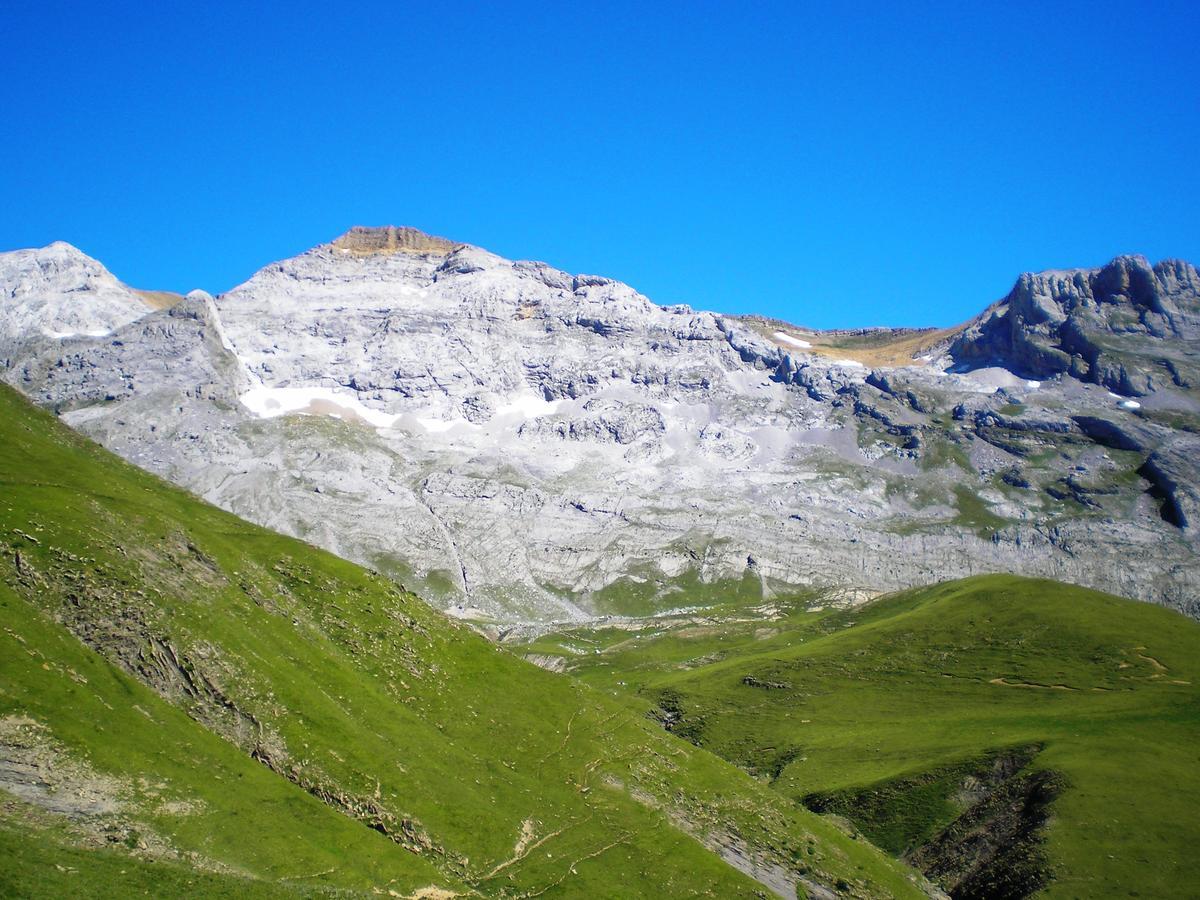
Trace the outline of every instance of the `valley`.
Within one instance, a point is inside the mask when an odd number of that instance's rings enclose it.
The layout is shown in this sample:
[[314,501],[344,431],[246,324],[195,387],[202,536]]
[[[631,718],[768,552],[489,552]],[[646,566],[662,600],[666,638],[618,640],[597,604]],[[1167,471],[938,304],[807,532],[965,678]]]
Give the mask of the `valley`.
[[679,743],[634,707],[516,659],[375,574],[312,547],[247,524],[118,460],[4,389],[0,462],[4,543],[0,669],[0,844],[5,850],[0,889],[13,896],[103,895],[132,882],[175,895],[389,894],[428,898],[459,896],[758,896],[761,886],[708,848],[734,846],[749,864],[780,868],[818,893],[841,883],[861,897],[925,896],[919,875],[703,750]]

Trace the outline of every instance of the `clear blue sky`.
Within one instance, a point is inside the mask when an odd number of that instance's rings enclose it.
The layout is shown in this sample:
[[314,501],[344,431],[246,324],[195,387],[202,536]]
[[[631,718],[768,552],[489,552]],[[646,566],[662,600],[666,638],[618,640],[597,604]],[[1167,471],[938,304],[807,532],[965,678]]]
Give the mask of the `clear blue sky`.
[[5,135],[0,144],[0,249],[70,240],[139,288],[227,290],[267,263],[330,239],[353,224],[410,224],[500,253],[621,278],[657,300],[733,312],[756,311],[819,327],[956,323],[1005,293],[1020,270],[1098,264],[1123,251],[1200,260],[1200,74],[1197,3],[870,4],[640,3],[342,3],[184,4],[142,3],[13,3],[4,13],[0,84]]

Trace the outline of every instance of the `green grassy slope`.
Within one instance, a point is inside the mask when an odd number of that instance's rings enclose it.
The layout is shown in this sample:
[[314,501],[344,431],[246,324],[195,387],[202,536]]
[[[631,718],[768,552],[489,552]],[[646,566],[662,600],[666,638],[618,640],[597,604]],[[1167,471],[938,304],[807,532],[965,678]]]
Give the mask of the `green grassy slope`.
[[1024,842],[1025,857],[1041,856],[1046,897],[1194,897],[1200,893],[1193,855],[1200,832],[1200,625],[1168,610],[1052,582],[988,575],[896,595],[851,611],[783,610],[775,623],[720,620],[682,625],[644,636],[594,632],[545,636],[531,650],[564,654],[584,646],[603,651],[579,656],[572,665],[581,679],[609,687],[622,685],[664,708],[674,730],[757,774],[784,795],[851,818],[868,836],[890,849],[929,863],[917,851],[969,807],[971,790],[1013,774],[997,797],[1034,811],[1048,798],[1048,821]]
[[[803,879],[858,896],[921,896],[913,871],[711,755],[663,733],[637,705],[539,670],[434,612],[391,582],[314,548],[249,525],[113,457],[0,388],[0,778],[0,893],[16,896],[111,895],[138,887],[153,894],[252,896],[335,891],[407,896],[754,896],[762,887],[708,850],[722,843]],[[86,806],[58,816],[43,809],[63,801]]]

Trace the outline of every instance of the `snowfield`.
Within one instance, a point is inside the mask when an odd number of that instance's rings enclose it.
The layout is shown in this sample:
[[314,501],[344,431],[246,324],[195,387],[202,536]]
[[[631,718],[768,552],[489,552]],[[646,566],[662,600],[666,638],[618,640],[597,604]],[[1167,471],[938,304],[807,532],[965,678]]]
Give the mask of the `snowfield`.
[[42,330],[46,336],[55,339],[65,339],[79,337],[83,336],[97,338],[108,336],[112,332],[107,329],[94,329],[81,332],[61,332],[46,328]]
[[240,402],[255,415],[261,418],[270,418],[287,414],[325,415],[346,420],[360,420],[377,428],[387,428],[392,426],[398,416],[371,409],[361,403],[355,392],[345,389],[335,389],[319,387],[286,387],[282,388],[258,387],[239,396]]
[[773,336],[778,340],[796,347],[803,349],[808,349],[812,347],[811,343],[805,340],[801,339],[780,331],[776,331]]

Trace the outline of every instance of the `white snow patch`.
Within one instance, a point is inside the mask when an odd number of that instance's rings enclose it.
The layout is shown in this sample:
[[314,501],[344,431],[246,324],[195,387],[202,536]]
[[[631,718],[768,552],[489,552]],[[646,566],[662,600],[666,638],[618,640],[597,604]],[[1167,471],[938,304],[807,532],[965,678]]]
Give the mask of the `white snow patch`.
[[780,331],[776,331],[773,336],[778,340],[803,349],[807,349],[811,348],[812,344],[805,340],[801,339]]
[[1132,400],[1125,400],[1119,403],[1119,407],[1129,410],[1135,410],[1140,408],[1141,406],[1140,402]]
[[432,433],[439,433],[447,431],[459,425],[471,424],[464,419],[458,419],[444,420],[426,417],[417,417],[416,421],[426,431]]
[[348,420],[359,420],[378,428],[389,428],[398,417],[365,407],[352,390],[318,387],[290,387],[282,388],[260,387],[246,392],[239,397],[240,402],[259,418],[271,418],[287,414],[327,415],[336,418]]
[[1042,382],[1035,380],[1026,380],[1026,387],[1029,389],[1035,389],[1040,388]]
[[528,393],[515,397],[505,404],[497,408],[496,413],[499,417],[516,414],[526,418],[533,418],[554,413],[563,402],[559,400],[549,401],[532,393]]
[[105,329],[97,329],[80,332],[61,332],[50,329],[43,329],[43,333],[47,336],[56,339],[65,339],[83,336],[96,338],[108,336],[112,331]]
[[831,361],[835,365],[839,365],[852,368],[865,368],[864,364],[855,360],[847,359],[835,359]]

